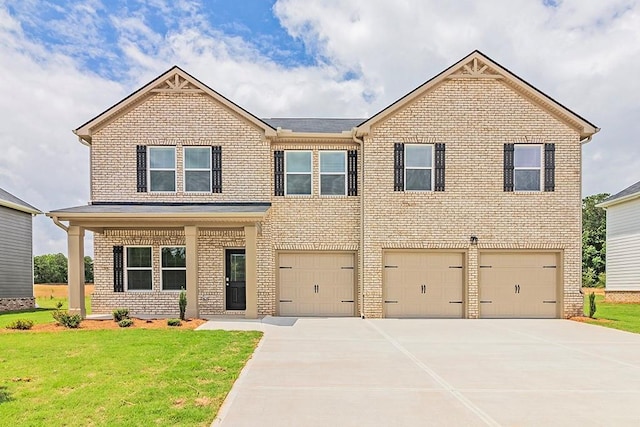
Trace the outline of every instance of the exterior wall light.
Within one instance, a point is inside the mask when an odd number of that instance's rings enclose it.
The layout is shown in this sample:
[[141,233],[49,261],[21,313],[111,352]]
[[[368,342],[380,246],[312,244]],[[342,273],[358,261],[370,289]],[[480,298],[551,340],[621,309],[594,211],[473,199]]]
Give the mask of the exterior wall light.
[[471,235],[470,238],[470,244],[473,245],[477,245],[478,243],[478,237],[474,235]]

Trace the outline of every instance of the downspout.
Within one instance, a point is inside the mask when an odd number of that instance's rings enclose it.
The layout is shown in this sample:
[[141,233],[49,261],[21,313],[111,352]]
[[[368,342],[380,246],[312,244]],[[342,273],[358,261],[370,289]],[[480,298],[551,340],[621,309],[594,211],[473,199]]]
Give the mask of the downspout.
[[360,172],[361,176],[360,189],[360,239],[359,252],[360,256],[359,265],[360,287],[360,291],[358,296],[360,308],[360,314],[362,319],[365,319],[364,312],[364,237],[365,233],[364,226],[364,162],[364,139],[358,139],[356,135],[356,127],[352,131],[352,140],[360,146],[360,165],[361,163]]
[[56,225],[62,229],[66,232],[68,232],[68,226],[66,226],[59,221],[57,216],[53,216],[51,217],[55,225]]

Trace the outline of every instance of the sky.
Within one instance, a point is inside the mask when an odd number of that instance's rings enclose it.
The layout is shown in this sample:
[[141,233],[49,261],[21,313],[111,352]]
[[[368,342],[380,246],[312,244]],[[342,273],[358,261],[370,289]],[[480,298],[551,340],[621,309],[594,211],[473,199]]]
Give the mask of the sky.
[[[0,0],[0,119],[0,187],[44,211],[85,204],[89,201],[89,148],[79,143],[71,131],[169,69],[175,64],[259,117],[336,117],[352,118],[369,117],[476,49],[602,129],[583,149],[583,196],[602,192],[615,193],[640,180],[640,0],[454,0],[89,0]],[[66,234],[42,214],[34,219],[34,254],[66,252]],[[90,234],[85,244],[88,255],[93,252]]]

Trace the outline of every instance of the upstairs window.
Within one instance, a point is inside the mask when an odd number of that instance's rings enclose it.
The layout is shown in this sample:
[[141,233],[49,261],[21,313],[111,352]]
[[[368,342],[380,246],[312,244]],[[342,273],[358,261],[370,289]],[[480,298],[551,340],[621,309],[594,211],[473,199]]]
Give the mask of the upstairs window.
[[149,187],[152,192],[176,192],[176,174],[175,147],[148,147],[149,161]]
[[320,195],[345,195],[347,187],[347,157],[345,151],[322,151],[319,153],[320,165]]
[[211,147],[184,147],[184,188],[186,192],[211,192],[211,185],[212,181],[211,176]]
[[405,175],[404,179],[405,187],[405,191],[432,191],[433,167],[433,146],[425,144],[404,144],[404,159]]
[[127,290],[152,290],[152,247],[126,247],[126,270]]
[[186,247],[161,247],[161,272],[162,290],[177,290],[186,289]]
[[540,191],[542,183],[542,151],[540,145],[522,144],[514,144],[514,191]]
[[285,151],[285,195],[312,195],[312,151]]

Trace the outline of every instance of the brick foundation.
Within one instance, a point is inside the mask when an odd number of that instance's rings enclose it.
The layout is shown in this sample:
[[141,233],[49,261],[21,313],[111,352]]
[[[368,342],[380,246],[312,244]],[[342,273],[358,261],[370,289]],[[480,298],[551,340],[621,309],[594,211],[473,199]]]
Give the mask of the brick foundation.
[[35,307],[35,298],[31,297],[24,298],[0,298],[0,312],[14,311],[32,309]]
[[640,291],[605,291],[605,302],[622,303],[640,303]]

